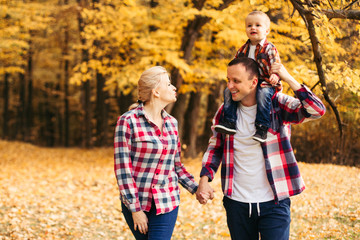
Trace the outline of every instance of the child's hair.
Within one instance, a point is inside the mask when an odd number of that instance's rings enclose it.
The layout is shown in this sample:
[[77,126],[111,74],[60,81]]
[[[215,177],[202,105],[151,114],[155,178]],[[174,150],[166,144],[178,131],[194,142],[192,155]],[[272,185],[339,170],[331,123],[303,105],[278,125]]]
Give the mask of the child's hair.
[[135,103],[130,106],[129,109],[133,109],[137,107],[141,102],[143,103],[147,102],[151,99],[152,91],[160,82],[161,78],[163,75],[167,75],[168,73],[164,67],[160,66],[156,66],[148,69],[143,72],[138,81],[138,103]]
[[270,27],[270,21],[271,23],[269,16],[265,13],[261,11],[253,11],[249,13],[248,16],[255,15],[259,15],[264,17],[265,22],[268,27]]

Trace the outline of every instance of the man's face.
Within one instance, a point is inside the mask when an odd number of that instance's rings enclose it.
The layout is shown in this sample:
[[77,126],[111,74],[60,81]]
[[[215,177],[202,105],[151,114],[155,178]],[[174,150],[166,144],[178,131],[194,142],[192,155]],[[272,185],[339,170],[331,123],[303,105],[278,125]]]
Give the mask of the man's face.
[[253,106],[256,102],[256,91],[257,79],[255,76],[250,80],[250,75],[242,64],[237,64],[228,67],[227,72],[227,77],[228,81],[227,86],[231,93],[232,99],[234,101],[241,101],[243,105],[248,106]]
[[245,21],[246,27],[246,33],[251,42],[252,45],[255,45],[259,43],[268,35],[269,31],[269,25],[265,16],[259,15],[251,15],[247,16]]

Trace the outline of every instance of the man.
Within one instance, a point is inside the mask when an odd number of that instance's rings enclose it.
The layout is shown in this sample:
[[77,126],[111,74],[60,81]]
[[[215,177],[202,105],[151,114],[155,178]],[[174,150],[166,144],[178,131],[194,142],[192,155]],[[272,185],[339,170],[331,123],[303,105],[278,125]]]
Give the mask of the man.
[[[255,129],[254,124],[256,113],[256,88],[259,76],[258,67],[255,61],[249,58],[236,58],[228,64],[227,73],[228,85],[233,100],[238,102],[236,130],[236,135],[227,135],[215,132],[212,126],[213,135],[210,139],[208,148],[203,158],[203,165],[200,175],[200,180],[197,197],[200,203],[205,204],[207,200],[205,196],[210,194],[210,199],[213,198],[213,190],[208,182],[212,181],[218,168],[222,162],[221,170],[222,188],[224,195],[223,202],[227,215],[227,223],[232,239],[244,239],[248,240],[259,239],[260,234],[262,240],[282,240],[289,239],[290,220],[290,201],[289,197],[300,193],[304,190],[305,186],[301,177],[290,142],[290,124],[297,124],[308,120],[320,118],[325,112],[325,106],[308,88],[298,83],[286,70],[282,64],[276,63],[272,64],[272,73],[278,74],[284,83],[288,84],[298,97],[296,98],[277,92],[272,99],[271,113],[271,126],[268,131],[268,138],[266,142],[260,143],[252,139]],[[213,119],[213,126],[217,125],[223,110],[223,106],[221,106]]]

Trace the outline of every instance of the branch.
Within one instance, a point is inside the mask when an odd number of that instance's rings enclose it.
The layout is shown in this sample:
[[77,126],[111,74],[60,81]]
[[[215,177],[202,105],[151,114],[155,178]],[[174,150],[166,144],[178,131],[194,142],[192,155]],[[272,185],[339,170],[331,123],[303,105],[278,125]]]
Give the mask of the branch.
[[358,10],[322,10],[322,14],[323,12],[329,19],[338,18],[343,19],[347,19],[360,20],[360,11]]
[[354,4],[360,0],[356,0],[354,1],[344,8],[343,10],[347,10],[345,9],[349,8]]
[[322,57],[320,49],[319,41],[316,35],[315,26],[313,22],[314,16],[311,11],[305,9],[298,1],[294,0],[290,0],[294,7],[296,8],[300,15],[304,20],[306,24],[309,34],[312,46],[314,56],[314,60],[316,65],[320,83],[322,88],[321,88],[325,99],[330,105],[336,117],[340,134],[340,140],[342,140],[343,132],[343,123],[342,125],[340,114],[335,103],[331,99],[328,94],[326,80],[324,71],[322,67]]

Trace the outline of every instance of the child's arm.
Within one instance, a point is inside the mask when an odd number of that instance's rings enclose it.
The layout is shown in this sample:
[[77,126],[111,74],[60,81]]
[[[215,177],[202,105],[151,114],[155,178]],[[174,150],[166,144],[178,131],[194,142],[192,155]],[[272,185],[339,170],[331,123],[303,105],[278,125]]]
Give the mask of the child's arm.
[[275,73],[271,73],[272,68],[271,70],[273,64],[276,63],[281,63],[279,54],[275,46],[273,44],[270,49],[267,53],[269,57],[269,61],[270,65],[269,64],[269,69],[268,69],[270,74],[269,81],[269,83],[273,86],[275,86],[279,84],[280,79],[279,75]]

